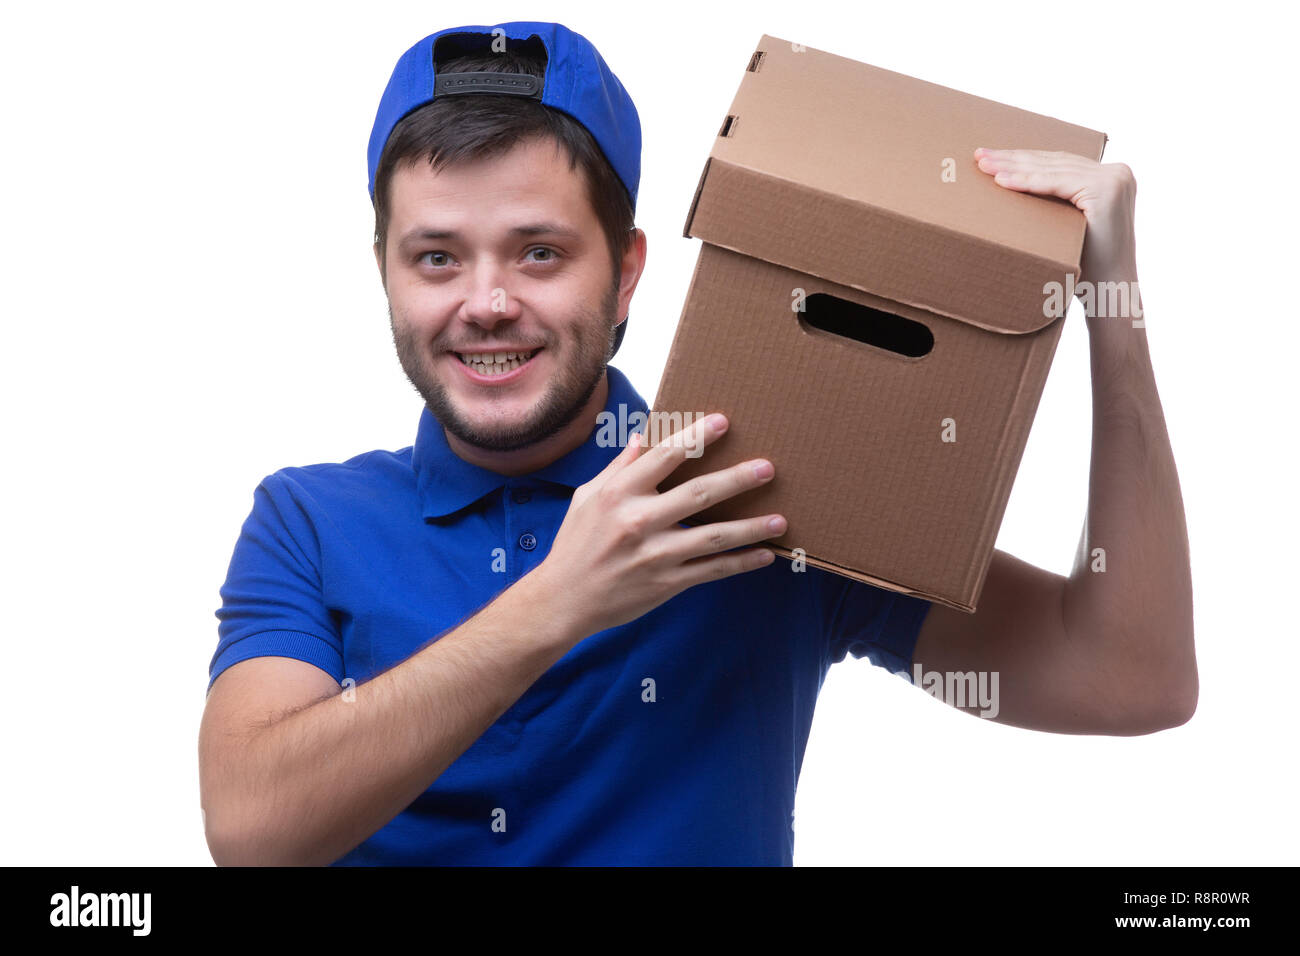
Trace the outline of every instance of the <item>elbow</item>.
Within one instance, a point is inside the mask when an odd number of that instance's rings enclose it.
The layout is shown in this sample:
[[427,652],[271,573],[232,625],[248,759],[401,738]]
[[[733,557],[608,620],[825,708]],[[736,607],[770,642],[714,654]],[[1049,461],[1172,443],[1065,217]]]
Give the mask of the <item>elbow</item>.
[[1163,674],[1158,678],[1143,683],[1143,693],[1124,710],[1125,716],[1121,726],[1114,731],[1117,735],[1133,736],[1149,734],[1171,729],[1187,724],[1195,714],[1199,698],[1199,678],[1193,661],[1189,671],[1177,674]]
[[322,865],[329,862],[311,858],[294,844],[292,829],[279,824],[266,825],[271,816],[229,794],[218,797],[205,793],[203,805],[203,819],[206,843],[214,863],[220,867],[292,867]]
[[301,846],[300,829],[266,801],[254,800],[232,771],[231,765],[210,758],[200,761],[200,792],[205,840],[214,863],[220,867],[297,866],[323,865],[333,861],[316,858]]
[[1199,675],[1190,626],[1185,636],[1176,642],[1179,653],[1175,661],[1165,668],[1152,684],[1161,689],[1157,696],[1161,703],[1157,716],[1160,730],[1171,729],[1188,723],[1196,712],[1199,699]]
[[1184,680],[1169,697],[1165,707],[1163,725],[1160,729],[1169,729],[1189,723],[1197,708],[1199,696],[1199,680],[1194,670],[1189,679]]
[[1102,713],[1097,714],[1100,733],[1116,736],[1140,736],[1171,729],[1187,724],[1196,712],[1199,696],[1199,679],[1191,625],[1189,620],[1186,625],[1155,630],[1120,626],[1098,630],[1105,637],[1106,653],[1097,659],[1094,687],[1107,702]]
[[1118,733],[1125,736],[1145,735],[1175,728],[1188,723],[1194,714],[1197,706],[1197,691],[1194,687],[1188,691],[1173,694],[1156,705],[1149,705],[1139,710],[1135,709],[1126,720],[1124,726]]
[[213,760],[200,760],[200,792],[205,840],[214,863],[219,867],[275,864],[262,858],[258,851],[259,842],[249,821],[258,819],[259,815],[247,806],[247,802],[233,789],[228,780],[222,780],[224,768],[217,766]]
[[264,833],[252,827],[234,822],[225,816],[212,820],[213,814],[205,811],[205,834],[209,851],[215,864],[220,867],[296,867],[325,865],[329,862],[310,858],[279,842],[268,839]]
[[241,816],[232,802],[207,801],[204,811],[205,838],[214,863],[220,867],[277,865],[280,861],[268,858],[262,843],[241,820]]
[[248,850],[249,842],[243,838],[242,828],[232,823],[225,808],[213,808],[211,804],[206,804],[203,813],[205,837],[213,862],[219,867],[254,865],[250,860]]

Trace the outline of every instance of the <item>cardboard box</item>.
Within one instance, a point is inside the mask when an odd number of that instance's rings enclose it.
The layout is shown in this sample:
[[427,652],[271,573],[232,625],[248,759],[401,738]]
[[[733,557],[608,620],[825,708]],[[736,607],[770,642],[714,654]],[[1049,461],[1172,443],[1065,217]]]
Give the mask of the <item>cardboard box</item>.
[[1006,504],[1064,321],[1045,308],[1047,284],[1079,279],[1085,217],[1067,201],[1006,190],[978,169],[972,153],[979,146],[1067,151],[1100,160],[1106,134],[763,35],[706,162],[683,234],[704,241],[653,409],[657,413],[725,412],[732,423],[728,433],[659,487],[663,491],[702,473],[761,456],[773,461],[777,475],[770,484],[702,511],[690,523],[715,522],[779,511],[789,519],[788,531],[767,542],[785,557],[967,611],[975,610]]

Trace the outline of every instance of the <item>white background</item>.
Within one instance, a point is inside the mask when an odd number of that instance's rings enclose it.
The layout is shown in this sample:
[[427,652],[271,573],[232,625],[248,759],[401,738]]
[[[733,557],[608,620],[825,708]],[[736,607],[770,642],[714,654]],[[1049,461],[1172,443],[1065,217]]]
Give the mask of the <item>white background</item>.
[[[639,106],[645,143],[638,223],[649,235],[649,258],[617,365],[652,401],[699,246],[680,233],[702,165],[754,47],[763,32],[1108,132],[1107,162],[1127,162],[1137,174],[1139,265],[1151,352],[1180,473],[1192,546],[1201,695],[1196,717],[1179,729],[1139,738],[1058,736],[1012,729],[957,712],[862,659],[831,668],[812,731],[796,806],[796,863],[1280,864],[1297,861],[1294,625],[1296,301],[1295,72],[1290,30],[1251,4],[824,4],[810,1],[735,5],[574,3],[106,5],[24,5],[8,9],[0,43],[3,361],[3,728],[0,863],[208,865],[197,791],[197,733],[216,634],[218,590],[258,479],[277,469],[411,444],[421,403],[396,362],[372,249],[364,153],[379,97],[398,56],[418,39],[450,25],[556,19],[592,38]],[[1086,330],[1076,304],[1060,346],[997,545],[1061,574],[1068,572],[1086,502],[1090,420]]]

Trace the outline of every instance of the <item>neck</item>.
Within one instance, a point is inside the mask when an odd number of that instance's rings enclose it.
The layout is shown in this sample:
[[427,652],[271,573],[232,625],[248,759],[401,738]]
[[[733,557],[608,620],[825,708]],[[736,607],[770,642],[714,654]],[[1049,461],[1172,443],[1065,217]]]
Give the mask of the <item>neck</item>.
[[590,398],[579,414],[560,431],[541,441],[513,451],[493,451],[466,444],[444,429],[444,433],[449,447],[458,457],[473,465],[507,476],[518,476],[536,471],[563,457],[587,441],[597,424],[597,416],[604,408],[608,400],[609,385],[607,370]]

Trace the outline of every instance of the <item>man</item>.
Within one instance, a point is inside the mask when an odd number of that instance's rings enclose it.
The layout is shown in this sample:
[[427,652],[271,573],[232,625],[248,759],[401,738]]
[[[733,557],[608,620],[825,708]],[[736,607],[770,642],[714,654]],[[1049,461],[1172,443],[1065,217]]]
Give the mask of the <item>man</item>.
[[[794,794],[816,698],[828,667],[850,653],[895,671],[998,672],[1000,722],[1063,733],[1142,734],[1188,720],[1197,699],[1187,547],[1178,486],[1142,333],[1091,318],[1095,421],[1091,493],[1084,543],[1107,542],[1108,573],[1092,574],[1084,560],[1067,580],[997,552],[974,616],[809,568],[798,574],[759,543],[785,530],[779,514],[687,528],[684,518],[773,478],[769,461],[745,462],[661,494],[655,490],[693,448],[707,450],[729,424],[720,414],[693,424],[668,443],[610,448],[596,439],[599,413],[647,409],[611,359],[646,259],[646,236],[632,225],[639,177],[640,125],[630,97],[586,39],[556,24],[514,23],[442,31],[419,42],[400,59],[379,107],[369,152],[376,257],[401,365],[425,402],[413,447],[273,473],[262,480],[231,560],[200,740],[200,778],[208,842],[218,864],[790,864]],[[1135,280],[1132,174],[1071,156],[1013,151],[980,154],[980,167],[1007,187],[1068,197],[1088,215],[1083,279]]]

